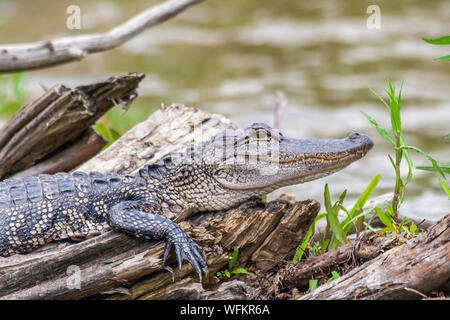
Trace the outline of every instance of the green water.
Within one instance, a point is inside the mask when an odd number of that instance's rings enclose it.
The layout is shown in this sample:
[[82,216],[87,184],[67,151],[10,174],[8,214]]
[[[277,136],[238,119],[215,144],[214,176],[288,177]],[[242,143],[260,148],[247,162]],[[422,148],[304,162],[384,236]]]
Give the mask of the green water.
[[[297,137],[343,137],[354,131],[364,132],[374,138],[376,146],[366,157],[339,173],[307,184],[285,188],[274,193],[271,198],[284,192],[294,194],[298,199],[311,198],[322,200],[324,183],[328,182],[334,197],[348,188],[349,205],[377,172],[382,175],[376,194],[390,192],[394,184],[394,174],[386,155],[389,147],[361,115],[357,108],[365,110],[387,128],[390,123],[385,108],[369,93],[369,87],[382,94],[388,77],[397,87],[404,78],[402,119],[407,143],[422,148],[440,161],[450,161],[450,142],[441,138],[450,132],[450,63],[432,61],[437,57],[449,54],[450,47],[429,45],[421,40],[450,34],[450,1],[376,1],[381,10],[381,30],[369,30],[366,25],[368,1],[232,0],[207,0],[162,25],[150,29],[126,44],[111,51],[92,55],[80,62],[28,73],[27,92],[30,98],[42,94],[41,83],[47,87],[60,83],[72,86],[83,84],[112,75],[133,72],[144,72],[147,76],[140,86],[138,98],[127,113],[118,108],[109,112],[106,121],[119,132],[124,132],[136,123],[143,120],[163,103],[180,102],[225,115],[242,127],[258,121],[273,124],[274,93],[280,89],[289,101],[281,120],[283,134]],[[28,42],[63,36],[105,31],[129,18],[158,1],[120,1],[4,0],[0,7],[0,15],[5,21],[0,30],[0,43]],[[403,209],[413,215],[437,219],[450,211],[450,204],[439,184],[437,174],[416,170],[413,182],[409,184]],[[81,6],[82,30],[66,29],[66,7],[73,4]],[[416,165],[427,163],[422,157],[413,155]]]

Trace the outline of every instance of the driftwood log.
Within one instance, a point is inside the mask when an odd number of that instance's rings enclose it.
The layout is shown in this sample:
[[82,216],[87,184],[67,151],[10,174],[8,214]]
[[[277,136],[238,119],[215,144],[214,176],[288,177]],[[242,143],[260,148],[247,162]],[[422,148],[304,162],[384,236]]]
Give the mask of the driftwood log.
[[[118,103],[129,105],[137,95],[136,90],[137,86],[144,77],[143,73],[133,73],[127,75],[114,77],[88,85],[80,86],[72,89],[62,85],[57,85],[50,89],[39,98],[24,105],[2,128],[0,135],[0,179],[13,175],[20,176],[44,173],[52,173],[70,170],[94,156],[107,143],[90,128],[105,112]],[[45,161],[34,168],[29,168],[41,160]],[[24,172],[19,171],[29,169]]]
[[[0,258],[0,299],[69,299],[95,297],[116,299],[211,298],[226,297],[236,299],[249,297],[248,288],[240,281],[221,285],[215,273],[228,265],[229,257],[234,249],[239,249],[239,258],[236,266],[267,268],[290,253],[301,240],[319,210],[319,204],[312,200],[297,202],[286,196],[266,204],[256,200],[226,212],[215,212],[200,214],[187,221],[181,222],[182,227],[206,250],[209,272],[201,285],[190,264],[185,263],[181,271],[175,268],[175,257],[171,256],[166,271],[161,267],[161,259],[164,246],[162,242],[145,242],[111,231],[99,236],[77,243],[62,242],[50,244],[37,251],[24,255],[16,255],[6,258]],[[125,134],[107,149],[80,167],[79,170],[132,172],[145,163],[150,163],[175,150],[182,150],[189,143],[200,137],[207,139],[226,128],[233,127],[232,123],[225,118],[181,105],[175,105],[163,108]]]

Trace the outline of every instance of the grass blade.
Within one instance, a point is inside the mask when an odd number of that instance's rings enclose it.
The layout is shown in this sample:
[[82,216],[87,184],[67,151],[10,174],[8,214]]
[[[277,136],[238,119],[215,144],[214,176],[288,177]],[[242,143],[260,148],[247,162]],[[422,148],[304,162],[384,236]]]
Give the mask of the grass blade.
[[442,187],[447,194],[447,195],[450,201],[450,189],[449,189],[441,178],[439,178],[440,184],[441,182]]
[[344,232],[340,224],[336,214],[333,206],[331,205],[329,189],[328,188],[328,184],[326,184],[324,193],[325,205],[328,214],[327,215],[327,219],[333,232],[333,233],[340,242],[343,243],[347,244],[349,242],[348,241]]
[[422,154],[423,155],[428,158],[434,168],[441,174],[444,179],[446,179],[445,175],[443,171],[440,167],[435,159],[425,152],[419,148],[412,146],[402,146],[399,148],[404,149],[410,149]]
[[446,55],[448,56],[444,56],[437,58],[433,59],[436,61],[449,61],[450,59],[450,55]]
[[357,215],[361,213],[364,205],[372,193],[378,183],[380,178],[380,174],[376,174],[372,179],[371,181],[364,191],[360,196],[350,211],[347,217],[342,224],[347,226],[343,229],[346,234],[350,228],[350,225],[347,225],[347,222],[352,219]]
[[238,268],[237,268],[230,272],[233,274],[248,274],[248,271],[245,269],[240,267]]
[[382,137],[393,145],[394,148],[396,146],[395,143],[384,128],[378,125],[377,121],[360,109],[360,111],[367,120],[375,127],[378,132]]
[[381,221],[386,227],[391,228],[393,227],[392,222],[392,217],[389,215],[385,213],[377,206],[378,207],[375,207],[376,212],[378,217],[379,217]]
[[425,42],[436,45],[446,45],[450,44],[450,36],[443,36],[438,38],[428,39],[422,38]]
[[229,262],[229,270],[231,270],[234,266],[236,263],[238,256],[238,249],[234,249],[233,253],[232,254],[231,258]]

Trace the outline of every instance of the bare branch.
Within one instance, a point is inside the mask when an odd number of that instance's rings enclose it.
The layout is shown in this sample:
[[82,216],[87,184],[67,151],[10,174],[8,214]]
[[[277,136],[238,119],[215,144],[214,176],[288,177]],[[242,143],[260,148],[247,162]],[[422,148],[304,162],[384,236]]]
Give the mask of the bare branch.
[[38,69],[82,59],[91,53],[109,50],[121,45],[146,29],[163,22],[178,14],[187,8],[204,0],[170,0],[149,9],[141,13],[122,24],[105,33],[99,34],[91,34],[72,37],[67,37],[46,41],[22,44],[0,45],[0,73],[21,71],[26,70]]

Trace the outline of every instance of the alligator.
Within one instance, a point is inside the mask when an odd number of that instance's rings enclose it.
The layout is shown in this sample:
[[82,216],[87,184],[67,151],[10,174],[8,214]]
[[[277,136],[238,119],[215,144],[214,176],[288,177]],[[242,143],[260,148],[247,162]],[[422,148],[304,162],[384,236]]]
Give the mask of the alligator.
[[265,124],[256,123],[243,130],[225,130],[206,142],[191,145],[184,151],[170,154],[152,164],[146,164],[133,174],[103,173],[95,172],[85,173],[77,171],[70,173],[43,174],[21,178],[10,178],[0,182],[0,255],[5,257],[21,253],[27,253],[52,241],[68,239],[79,240],[97,235],[111,229],[144,240],[166,240],[162,263],[164,267],[169,253],[174,246],[179,269],[186,259],[202,280],[202,269],[207,273],[206,252],[174,221],[183,219],[197,212],[224,210],[234,207],[250,199],[263,196],[280,187],[311,181],[338,171],[364,156],[373,146],[371,139],[364,134],[354,133],[343,139],[299,139],[289,138]]

